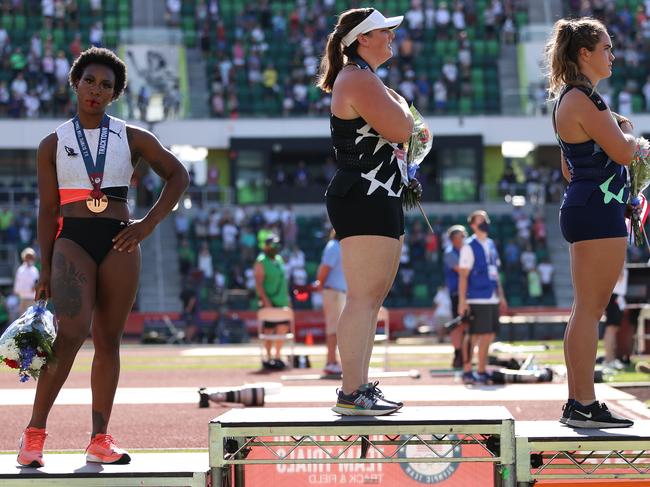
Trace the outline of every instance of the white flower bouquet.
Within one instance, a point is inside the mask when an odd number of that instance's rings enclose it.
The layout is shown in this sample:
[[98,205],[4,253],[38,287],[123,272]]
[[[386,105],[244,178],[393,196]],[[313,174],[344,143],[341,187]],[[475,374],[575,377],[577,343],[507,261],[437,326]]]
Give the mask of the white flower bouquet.
[[44,366],[52,360],[53,356],[52,346],[56,335],[55,319],[51,312],[47,310],[45,301],[41,301],[31,306],[7,328],[0,338],[0,362],[11,368],[19,370],[19,377],[21,382],[27,381],[30,377],[37,379]]
[[415,177],[420,165],[430,151],[432,146],[433,139],[431,133],[422,116],[415,107],[411,104],[410,109],[414,122],[412,134],[405,148],[406,152],[406,171],[402,171],[402,181],[405,186],[405,192],[403,201],[405,209],[410,209],[419,204],[422,194],[422,187]]

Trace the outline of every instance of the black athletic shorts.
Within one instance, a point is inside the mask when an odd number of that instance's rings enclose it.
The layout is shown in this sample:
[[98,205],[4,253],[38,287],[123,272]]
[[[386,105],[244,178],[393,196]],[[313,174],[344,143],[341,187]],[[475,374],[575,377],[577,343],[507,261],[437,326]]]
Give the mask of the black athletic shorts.
[[404,216],[401,198],[384,196],[372,196],[358,195],[342,197],[327,195],[326,202],[328,215],[335,231],[340,240],[350,236],[367,235],[383,236],[398,239],[404,234]]
[[479,334],[484,334],[497,333],[499,325],[499,304],[476,304],[470,303],[469,332],[470,335]]
[[612,295],[606,309],[606,325],[611,325],[620,326],[621,322],[622,322],[623,312],[618,305],[617,301],[618,295],[613,293]]
[[263,321],[262,324],[263,329],[266,330],[275,329],[276,326],[285,325],[290,325],[289,321],[274,322],[268,321]]
[[452,309],[451,310],[452,314],[452,318],[457,318],[458,314],[459,294],[451,294],[450,297]]

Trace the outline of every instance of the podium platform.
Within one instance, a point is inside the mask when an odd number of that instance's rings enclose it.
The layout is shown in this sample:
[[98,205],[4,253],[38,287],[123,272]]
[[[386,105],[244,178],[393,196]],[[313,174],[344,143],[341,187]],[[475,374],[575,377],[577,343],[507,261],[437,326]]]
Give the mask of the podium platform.
[[[327,408],[280,408],[231,410],[211,421],[209,427],[209,453],[213,486],[232,486],[240,487],[245,485],[245,466],[271,464],[418,463],[488,462],[494,465],[494,486],[515,486],[514,469],[514,419],[505,407],[409,407],[389,416],[339,416]],[[300,448],[315,448],[321,452],[318,459],[299,454]],[[465,456],[463,451],[466,445],[472,445],[474,454]],[[361,454],[353,457],[350,453],[358,450]]]
[[106,465],[86,463],[83,453],[69,454],[45,454],[46,467],[40,468],[26,468],[17,466],[15,454],[0,454],[0,486],[5,487],[44,486],[80,486],[89,487],[100,486],[121,487],[140,486],[163,487],[206,487],[208,477],[208,453],[140,453],[132,452],[132,462],[127,465]]
[[518,421],[515,426],[516,459],[517,458],[516,476],[519,487],[531,485],[535,482],[549,479],[650,479],[650,421],[636,421],[631,428],[609,429],[574,429],[563,425],[555,421]]

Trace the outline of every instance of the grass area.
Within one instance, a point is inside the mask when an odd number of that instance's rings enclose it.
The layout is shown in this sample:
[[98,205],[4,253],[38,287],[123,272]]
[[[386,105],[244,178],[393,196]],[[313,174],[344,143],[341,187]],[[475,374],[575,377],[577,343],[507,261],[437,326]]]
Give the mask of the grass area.
[[536,346],[545,345],[549,347],[549,349],[558,349],[563,350],[563,340],[544,340],[542,341],[520,341],[506,342],[514,346]]
[[621,371],[621,372],[607,376],[607,382],[650,382],[650,377],[648,374],[640,373],[632,371]]
[[[162,372],[179,370],[190,371],[244,370],[249,371],[260,369],[260,359],[258,353],[251,353],[250,348],[242,349],[242,354],[225,356],[213,355],[182,355],[181,352],[189,348],[181,346],[126,344],[122,346],[122,356],[121,367],[123,372]],[[450,347],[439,347],[429,342],[411,342],[422,352],[422,345],[431,345],[431,353],[409,353],[409,345],[396,346],[390,350],[390,365],[394,370],[407,368],[432,369],[448,369],[451,361]],[[536,363],[540,366],[559,366],[564,364],[562,339],[548,341],[523,341],[507,342],[513,346],[547,346],[547,350],[533,353]],[[73,366],[73,372],[89,373],[92,365],[92,344],[85,344]],[[609,380],[615,382],[637,382],[650,381],[650,375],[634,372],[633,366],[620,373],[608,376]],[[312,371],[318,371],[326,364],[322,346],[318,353],[311,356]],[[521,362],[530,355],[527,351],[517,352],[516,350],[512,353],[494,353],[499,359],[506,360],[514,358]],[[383,352],[380,348],[373,357],[372,366],[383,366]],[[0,366],[0,375],[5,374],[15,375],[16,371]],[[598,351],[599,357],[605,354],[601,347]],[[218,345],[214,345],[215,350],[219,350]]]

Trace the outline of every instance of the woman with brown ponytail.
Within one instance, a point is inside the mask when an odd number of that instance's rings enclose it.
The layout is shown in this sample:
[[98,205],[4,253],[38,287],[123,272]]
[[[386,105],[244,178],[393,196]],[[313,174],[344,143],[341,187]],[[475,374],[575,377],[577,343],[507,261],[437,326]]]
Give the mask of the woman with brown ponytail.
[[626,236],[625,213],[628,194],[626,166],[630,164],[636,149],[631,121],[612,112],[596,91],[597,82],[612,75],[612,42],[605,27],[600,21],[590,18],[558,20],[546,49],[550,96],[556,100],[553,112],[553,125],[561,151],[562,172],[569,183],[560,210],[560,226],[565,239],[569,242],[574,298],[572,312],[565,332],[564,351],[568,377],[568,400],[564,407],[561,422],[575,428],[610,428],[631,426],[633,422],[610,411],[605,404],[596,400],[594,386],[594,370],[598,337],[598,324],[623,266],[626,252]]
[[368,369],[373,347],[378,312],[393,283],[399,262],[404,232],[404,219],[402,207],[402,186],[397,157],[404,157],[400,145],[408,140],[413,129],[413,119],[404,98],[384,85],[375,72],[377,67],[392,57],[393,30],[402,22],[403,16],[387,18],[373,8],[350,9],[340,15],[335,30],[330,34],[322,61],[318,85],[323,91],[332,93],[330,125],[338,169],[326,190],[327,208],[331,223],[340,239],[343,269],[348,287],[345,306],[338,322],[337,337],[343,372],[343,382],[333,411],[345,415],[381,415],[393,413],[402,407],[402,403],[386,400],[375,383],[368,381]]

